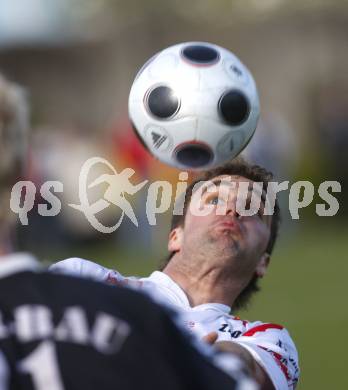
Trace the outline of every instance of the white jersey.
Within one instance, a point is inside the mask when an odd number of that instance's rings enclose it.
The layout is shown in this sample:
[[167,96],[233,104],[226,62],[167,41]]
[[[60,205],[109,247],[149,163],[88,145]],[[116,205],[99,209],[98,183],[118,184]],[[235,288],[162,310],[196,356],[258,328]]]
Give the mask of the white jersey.
[[213,331],[218,333],[218,341],[234,341],[247,349],[268,374],[276,390],[294,390],[298,381],[299,371],[297,350],[287,330],[278,324],[255,322],[248,322],[230,314],[230,306],[218,303],[208,303],[191,307],[184,291],[167,275],[159,271],[153,272],[149,277],[143,278],[125,277],[116,271],[108,269],[90,261],[77,258],[71,258],[59,262],[51,266],[51,270],[91,278],[114,285],[124,285],[144,291],[157,301],[163,304],[168,305],[180,312],[182,324],[188,331],[202,337]]

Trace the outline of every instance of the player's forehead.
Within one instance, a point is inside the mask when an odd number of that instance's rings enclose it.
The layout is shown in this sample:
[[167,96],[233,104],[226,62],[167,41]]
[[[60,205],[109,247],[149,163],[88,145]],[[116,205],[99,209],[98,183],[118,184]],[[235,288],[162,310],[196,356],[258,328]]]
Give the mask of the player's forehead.
[[233,182],[237,183],[242,182],[254,183],[253,182],[253,180],[252,180],[240,175],[236,175],[222,174],[209,179],[209,181],[216,185],[228,185],[228,183]]
[[261,196],[263,191],[254,185],[254,181],[250,179],[240,175],[234,175],[222,174],[224,175],[219,175],[212,178],[206,181],[203,185],[203,192],[207,191],[211,192],[215,189],[218,190],[225,189],[228,191],[233,190],[231,189],[238,190],[249,192],[254,189]]

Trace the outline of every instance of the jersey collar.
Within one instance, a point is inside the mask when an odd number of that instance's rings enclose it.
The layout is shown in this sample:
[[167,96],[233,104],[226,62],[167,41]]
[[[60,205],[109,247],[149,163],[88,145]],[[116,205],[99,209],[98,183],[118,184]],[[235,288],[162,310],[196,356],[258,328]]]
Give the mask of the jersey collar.
[[146,279],[153,282],[157,285],[166,290],[167,294],[167,298],[171,300],[173,304],[186,308],[190,308],[190,305],[187,296],[180,286],[176,283],[166,274],[160,271],[155,271]]
[[204,304],[198,305],[192,308],[192,310],[197,311],[211,310],[221,312],[219,313],[223,312],[224,314],[228,314],[231,312],[231,308],[227,305],[219,303],[206,303]]
[[36,259],[32,255],[25,253],[16,253],[0,257],[0,278],[3,278],[19,272],[36,270],[36,269],[40,268],[40,265]]
[[178,284],[166,274],[160,271],[154,271],[147,279],[152,281],[161,286],[169,290],[173,294],[175,295],[175,299],[180,306],[194,311],[211,310],[222,312],[228,314],[230,313],[231,309],[230,307],[224,304],[218,303],[207,303],[196,306],[192,308],[190,305],[188,298],[186,294]]

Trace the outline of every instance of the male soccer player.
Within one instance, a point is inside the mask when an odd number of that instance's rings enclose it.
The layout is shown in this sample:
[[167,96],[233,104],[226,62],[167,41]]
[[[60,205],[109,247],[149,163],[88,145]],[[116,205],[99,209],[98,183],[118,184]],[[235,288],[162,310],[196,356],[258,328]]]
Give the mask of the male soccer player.
[[[277,324],[244,321],[230,313],[231,309],[235,309],[244,305],[253,293],[258,290],[257,281],[265,275],[277,236],[279,220],[279,209],[276,202],[273,215],[265,214],[265,193],[261,194],[262,206],[255,215],[242,215],[238,211],[238,188],[242,188],[244,183],[269,183],[272,177],[270,173],[258,166],[253,166],[240,159],[207,172],[189,187],[186,193],[182,216],[174,215],[168,245],[170,255],[161,272],[157,270],[145,279],[125,278],[117,272],[78,258],[67,259],[52,266],[53,270],[78,274],[96,278],[112,284],[126,283],[146,291],[155,298],[176,308],[183,313],[183,324],[192,332],[202,337],[207,335],[212,342],[217,338],[216,347],[235,352],[243,359],[262,389],[291,390],[296,387],[299,372],[297,351],[294,344],[285,328]],[[210,207],[213,212],[207,213],[197,212],[203,207]],[[206,187],[196,186],[201,180],[207,183]],[[217,213],[219,207],[224,209],[224,213]]]
[[35,259],[28,254],[16,253],[10,254],[9,239],[10,216],[9,205],[11,187],[20,177],[25,156],[26,114],[26,103],[21,90],[0,76],[0,232],[0,390],[29,389],[43,390],[118,389],[126,390],[151,389],[185,390],[226,389],[255,390],[255,384],[243,372],[243,368],[239,360],[231,354],[221,353],[216,355],[213,351],[200,347],[175,326],[176,316],[168,312],[141,293],[120,287],[113,288],[104,284],[71,276],[53,274],[43,270]]

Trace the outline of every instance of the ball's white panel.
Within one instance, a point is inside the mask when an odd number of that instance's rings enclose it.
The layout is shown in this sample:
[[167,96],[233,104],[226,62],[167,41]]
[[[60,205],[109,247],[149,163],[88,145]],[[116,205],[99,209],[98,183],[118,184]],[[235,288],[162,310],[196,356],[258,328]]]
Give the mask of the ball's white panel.
[[163,80],[169,80],[173,77],[175,77],[175,75],[179,61],[178,57],[170,53],[165,54],[161,54],[157,57],[155,61],[150,62],[148,70],[149,77],[156,82]]
[[161,53],[165,54],[170,53],[172,53],[179,57],[183,46],[184,45],[188,43],[179,43],[177,44],[176,44],[167,48],[163,49]]
[[188,89],[185,93],[183,88],[179,93],[178,91],[178,96],[180,96],[181,102],[180,110],[177,114],[175,119],[181,119],[187,117],[194,116],[196,117],[202,114],[202,112],[201,108],[198,103],[199,103],[201,96],[200,92],[197,90],[192,90]]
[[174,148],[179,144],[190,140],[194,140],[196,136],[197,122],[197,118],[193,117],[187,117],[182,119],[168,122],[166,125],[166,131],[170,134],[174,141]]
[[135,77],[134,82],[138,79],[145,69],[148,70],[150,63],[154,61],[154,60],[158,55],[158,53],[157,53],[154,55],[148,60],[146,62],[140,69],[137,73]]
[[230,59],[225,59],[223,65],[223,67],[228,77],[232,79],[232,81],[238,85],[248,86],[249,83],[251,79],[251,75],[250,75],[249,71],[247,71],[245,67],[241,65],[239,61],[234,60]]
[[245,143],[245,134],[241,131],[234,131],[228,133],[222,138],[218,144],[217,149],[217,154],[222,161],[230,160],[237,156]]
[[200,85],[200,74],[197,69],[193,67],[188,65],[180,59],[177,69],[177,73],[170,82],[173,87],[180,93],[183,95],[185,94],[189,94],[192,92],[198,92]]
[[225,90],[224,85],[216,89],[201,90],[197,99],[196,104],[196,113],[197,117],[209,119],[214,121],[220,124],[224,124],[223,123],[219,115],[218,108],[218,103],[221,97]]
[[200,91],[205,90],[221,88],[226,88],[224,89],[238,87],[238,84],[234,83],[232,79],[227,75],[221,63],[219,63],[210,67],[200,69],[199,71],[201,76],[200,83]]
[[251,108],[251,109],[248,120],[241,126],[237,129],[245,134],[245,143],[248,143],[251,137],[253,136],[256,129],[259,118],[260,112],[258,101],[258,98],[257,100],[257,104],[255,100],[251,100],[255,103],[254,104]]
[[129,116],[134,125],[137,129],[139,134],[140,135],[144,136],[144,128],[149,122],[151,120],[143,102],[143,100],[139,101],[132,99],[132,94],[129,101]]
[[199,118],[197,120],[196,139],[204,142],[210,145],[213,150],[217,149],[216,148],[218,143],[225,134],[230,131],[229,127],[223,124],[219,123],[214,120],[207,118]]
[[142,102],[144,99],[145,94],[148,89],[154,84],[150,77],[149,78],[148,69],[145,69],[135,82],[133,84],[131,88],[129,98],[129,102]]
[[[145,137],[145,141],[147,145],[156,158],[172,166],[178,166],[177,162],[174,160],[172,155],[176,147],[181,144],[191,140],[195,140],[196,126],[196,118],[185,118],[180,120],[170,122],[166,128],[166,132],[170,137],[172,141],[170,142],[169,147],[165,149],[161,148],[156,148],[151,137]],[[157,125],[149,125],[148,129],[149,128],[155,126]]]
[[153,148],[159,152],[164,152],[168,150],[172,145],[173,147],[173,140],[171,136],[163,127],[154,125],[150,125],[145,128],[145,132],[146,144],[151,145],[151,149]]

